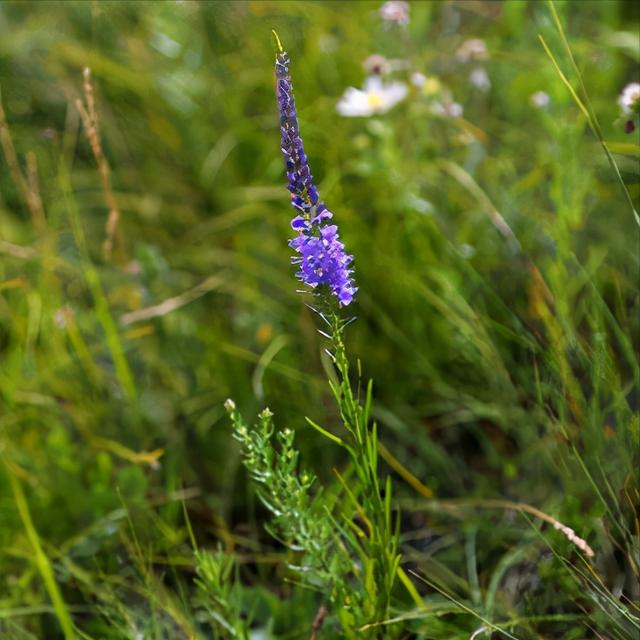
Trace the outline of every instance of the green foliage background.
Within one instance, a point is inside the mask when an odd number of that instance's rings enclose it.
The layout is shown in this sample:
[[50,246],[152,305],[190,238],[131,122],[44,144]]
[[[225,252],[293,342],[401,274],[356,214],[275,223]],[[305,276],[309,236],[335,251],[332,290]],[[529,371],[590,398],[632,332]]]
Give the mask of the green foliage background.
[[[3,154],[0,160],[0,456],[0,632],[7,638],[61,638],[66,609],[83,638],[211,638],[210,621],[196,584],[189,521],[199,549],[222,548],[237,559],[234,597],[257,629],[281,638],[307,638],[323,594],[302,592],[287,582],[287,552],[263,532],[264,513],[243,470],[222,403],[231,395],[248,416],[268,404],[280,425],[295,429],[303,462],[327,485],[347,462],[340,450],[307,425],[303,416],[336,428],[339,422],[325,386],[327,363],[315,319],[296,292],[286,239],[291,235],[273,88],[273,27],[289,51],[303,137],[320,192],[335,215],[348,250],[356,256],[357,320],[346,332],[351,356],[374,381],[374,415],[384,447],[434,494],[418,493],[390,468],[401,513],[404,564],[430,582],[415,581],[427,604],[403,623],[405,637],[466,638],[487,619],[506,621],[516,638],[560,638],[633,637],[633,613],[638,565],[637,477],[639,381],[638,224],[608,159],[537,38],[541,34],[574,87],[579,84],[546,2],[413,2],[407,29],[382,24],[376,2],[5,2],[0,5],[0,89],[4,110],[22,172],[34,157],[46,221],[35,220]],[[616,100],[621,89],[639,74],[638,12],[630,2],[556,3],[596,116],[637,209],[639,191],[638,136],[624,134]],[[463,119],[434,116],[430,98],[416,92],[385,116],[347,119],[334,108],[346,86],[362,86],[362,61],[373,53],[408,61],[398,80],[418,71],[438,80],[465,108]],[[107,260],[102,252],[108,209],[100,176],[77,109],[86,65],[93,71],[100,133],[120,214],[113,255]],[[493,499],[528,503],[570,526],[597,551],[590,570],[567,539],[536,518],[489,504]],[[454,53],[469,38],[484,38],[491,57],[483,63],[462,63]],[[153,318],[128,315],[177,297],[181,307]],[[477,65],[486,68],[493,86],[483,94],[467,78]],[[529,97],[538,90],[551,96],[548,109],[534,108]],[[399,589],[399,616],[415,606]],[[329,618],[321,638],[337,633]]]

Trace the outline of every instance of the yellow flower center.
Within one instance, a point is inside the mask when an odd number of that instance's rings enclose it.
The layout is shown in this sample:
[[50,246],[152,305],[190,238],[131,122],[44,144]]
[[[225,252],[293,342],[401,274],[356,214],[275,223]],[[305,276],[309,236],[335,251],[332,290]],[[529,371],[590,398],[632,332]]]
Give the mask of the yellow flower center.
[[441,84],[437,78],[428,78],[425,82],[422,90],[425,95],[433,95],[439,92],[441,88]]
[[368,106],[374,109],[381,108],[384,104],[384,100],[383,96],[379,93],[375,92],[371,92],[367,94],[367,100]]

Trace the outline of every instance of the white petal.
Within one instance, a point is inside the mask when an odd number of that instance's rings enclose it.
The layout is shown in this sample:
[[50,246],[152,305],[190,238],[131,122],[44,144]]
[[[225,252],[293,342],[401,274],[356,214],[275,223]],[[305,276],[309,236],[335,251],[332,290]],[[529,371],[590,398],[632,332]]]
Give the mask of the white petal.
[[414,72],[411,76],[411,82],[416,88],[421,89],[425,86],[427,79],[425,75],[419,72]]
[[383,83],[380,77],[375,75],[369,77],[365,80],[364,87],[364,91],[368,93],[371,92],[381,92],[383,89]]
[[624,114],[632,114],[634,103],[640,100],[640,83],[634,82],[627,85],[623,90],[618,100],[618,102]]
[[408,92],[408,88],[404,83],[398,82],[393,82],[385,87],[384,92],[391,106],[396,104],[405,98]]
[[450,106],[449,115],[452,117],[460,117],[462,116],[464,111],[462,105],[458,104],[460,103],[453,102]]
[[345,91],[342,97],[336,106],[338,113],[346,117],[364,117],[372,115],[373,111],[369,104],[366,93],[353,87],[349,87]]

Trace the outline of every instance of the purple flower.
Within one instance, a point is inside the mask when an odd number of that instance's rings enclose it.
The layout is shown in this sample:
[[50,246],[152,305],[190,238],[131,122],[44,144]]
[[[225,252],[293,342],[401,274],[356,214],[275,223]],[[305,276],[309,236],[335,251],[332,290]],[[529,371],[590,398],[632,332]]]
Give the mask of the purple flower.
[[291,78],[289,74],[289,56],[283,50],[276,56],[276,92],[280,117],[281,147],[292,205],[297,212],[290,225],[299,234],[288,243],[298,254],[291,259],[299,267],[296,277],[314,290],[325,285],[341,306],[346,306],[352,301],[357,289],[353,282],[351,265],[353,257],[345,253],[344,245],[339,239],[337,226],[327,222],[334,216],[321,201],[310,170],[299,131]]

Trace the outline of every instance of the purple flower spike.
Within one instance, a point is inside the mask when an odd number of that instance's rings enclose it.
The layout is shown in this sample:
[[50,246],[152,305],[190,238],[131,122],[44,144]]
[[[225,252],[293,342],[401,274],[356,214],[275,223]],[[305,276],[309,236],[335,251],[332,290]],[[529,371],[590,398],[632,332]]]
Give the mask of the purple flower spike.
[[326,286],[342,307],[351,303],[357,290],[352,277],[353,271],[350,267],[354,257],[345,253],[344,245],[339,239],[337,226],[326,223],[334,216],[321,201],[310,170],[299,132],[292,82],[289,73],[290,60],[286,52],[282,51],[276,56],[276,92],[280,116],[281,146],[292,204],[297,213],[290,224],[299,234],[288,243],[298,254],[291,259],[299,267],[296,278],[313,289]]

